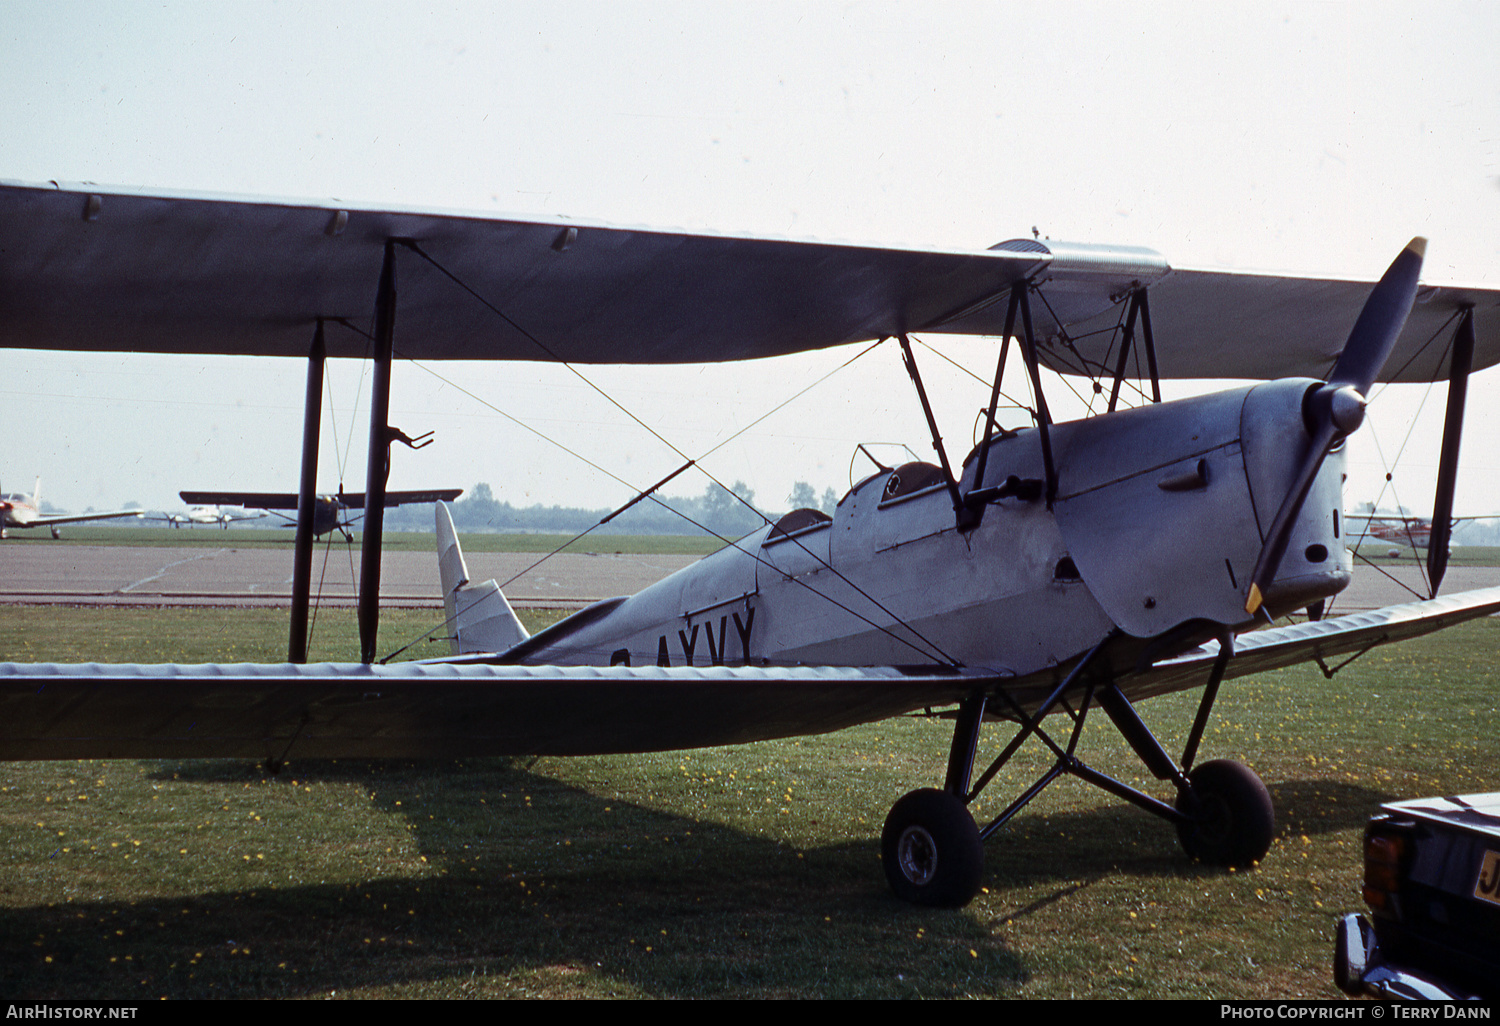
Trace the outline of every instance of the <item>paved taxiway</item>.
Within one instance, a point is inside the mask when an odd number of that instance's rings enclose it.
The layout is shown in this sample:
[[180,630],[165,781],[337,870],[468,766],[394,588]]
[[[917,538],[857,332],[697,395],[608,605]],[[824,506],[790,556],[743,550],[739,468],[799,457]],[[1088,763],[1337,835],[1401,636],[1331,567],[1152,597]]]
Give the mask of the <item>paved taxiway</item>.
[[[172,548],[0,543],[0,603],[178,604],[289,605],[293,562],[290,547],[214,547]],[[542,554],[465,552],[473,580],[518,578],[504,589],[515,605],[573,607],[601,598],[632,593],[697,560],[696,556],[615,554],[560,554],[529,570]],[[441,606],[436,553],[388,552],[382,558],[381,599],[390,605]],[[334,546],[325,563],[321,551],[314,556],[313,591],[324,603],[351,604],[357,595],[359,553]]]
[[[290,599],[291,547],[195,547],[175,548],[69,545],[30,542],[26,544],[0,543],[0,603],[288,605]],[[517,580],[504,586],[507,595],[516,606],[577,607],[597,599],[634,593],[696,560],[694,556],[625,554],[560,554],[529,570],[540,554],[465,552],[473,579]],[[1424,589],[1420,570],[1410,562],[1382,561],[1379,569],[1357,565],[1353,585],[1335,602],[1335,614],[1413,601]],[[382,600],[390,605],[439,606],[441,602],[435,553],[387,552],[382,561]],[[314,591],[324,603],[352,604],[357,592],[359,553],[336,546],[330,550],[325,567],[321,549],[314,561]],[[1500,585],[1500,567],[1452,567],[1445,580],[1444,593]]]

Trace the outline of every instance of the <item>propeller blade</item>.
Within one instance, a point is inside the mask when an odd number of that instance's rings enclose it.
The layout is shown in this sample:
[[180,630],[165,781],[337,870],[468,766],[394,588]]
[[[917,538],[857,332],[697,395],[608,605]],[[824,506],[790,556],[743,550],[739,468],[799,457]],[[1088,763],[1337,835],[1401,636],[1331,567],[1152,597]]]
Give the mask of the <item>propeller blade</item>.
[[1264,590],[1274,578],[1289,542],[1292,529],[1327,453],[1338,439],[1337,427],[1330,421],[1325,421],[1321,426],[1291,488],[1283,502],[1269,530],[1251,577],[1251,583],[1245,609],[1248,614],[1254,615],[1263,602]]
[[1411,240],[1390,266],[1370,294],[1328,379],[1328,383],[1336,387],[1351,385],[1363,396],[1367,395],[1394,346],[1412,308],[1425,253],[1426,239],[1418,237]]
[[1341,439],[1358,428],[1363,419],[1365,398],[1388,358],[1411,311],[1425,253],[1426,240],[1418,236],[1405,247],[1372,290],[1327,381],[1310,395],[1306,408],[1313,420],[1311,445],[1269,530],[1252,574],[1245,610],[1253,616],[1263,604],[1264,593],[1275,577],[1304,502],[1328,452]]

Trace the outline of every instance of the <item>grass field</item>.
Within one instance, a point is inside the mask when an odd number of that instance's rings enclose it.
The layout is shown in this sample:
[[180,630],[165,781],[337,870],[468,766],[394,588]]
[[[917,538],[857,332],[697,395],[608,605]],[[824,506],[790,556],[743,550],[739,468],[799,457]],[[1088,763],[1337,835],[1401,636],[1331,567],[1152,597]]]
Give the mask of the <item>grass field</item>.
[[[950,730],[946,722],[908,717],[820,737],[724,749],[630,757],[446,762],[294,762],[276,778],[247,763],[198,761],[0,763],[0,992],[9,998],[308,997],[705,997],[1338,998],[1330,978],[1333,922],[1359,906],[1360,828],[1383,799],[1500,788],[1499,623],[1487,620],[1367,655],[1328,681],[1313,667],[1227,684],[1200,758],[1243,757],[1266,779],[1278,812],[1278,840],[1256,869],[1231,874],[1187,862],[1170,827],[1076,782],[1058,783],[987,845],[986,890],[964,911],[919,910],[889,896],[878,859],[879,831],[889,805],[906,790],[940,782]],[[284,646],[284,614],[251,610],[7,609],[0,630],[0,659],[275,659]],[[1103,725],[1090,727],[1083,755],[1158,794]],[[1180,744],[1197,696],[1180,694],[1146,703],[1142,712],[1169,744]],[[1042,763],[1016,759],[977,805],[982,823],[1039,770]],[[355,646],[352,613],[324,613],[327,644]],[[388,611],[381,634],[423,627]],[[1008,733],[990,730],[985,748],[995,752]]]

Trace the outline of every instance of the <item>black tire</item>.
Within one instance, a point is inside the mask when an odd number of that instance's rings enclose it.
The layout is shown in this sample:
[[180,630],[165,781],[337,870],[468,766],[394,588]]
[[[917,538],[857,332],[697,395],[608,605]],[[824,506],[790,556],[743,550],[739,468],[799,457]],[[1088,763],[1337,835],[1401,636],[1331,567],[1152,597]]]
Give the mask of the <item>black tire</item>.
[[888,881],[898,897],[914,903],[938,907],[962,907],[978,893],[983,869],[983,848],[977,827],[964,803],[954,795],[934,788],[909,792],[894,805],[885,822],[882,838],[882,859]]
[[1269,794],[1260,778],[1244,764],[1229,760],[1214,760],[1197,767],[1189,776],[1192,791],[1181,795],[1176,804],[1178,810],[1194,817],[1194,823],[1178,825],[1179,838],[1190,857],[1209,863],[1236,867],[1248,866],[1260,860],[1268,851],[1274,835],[1275,813]]

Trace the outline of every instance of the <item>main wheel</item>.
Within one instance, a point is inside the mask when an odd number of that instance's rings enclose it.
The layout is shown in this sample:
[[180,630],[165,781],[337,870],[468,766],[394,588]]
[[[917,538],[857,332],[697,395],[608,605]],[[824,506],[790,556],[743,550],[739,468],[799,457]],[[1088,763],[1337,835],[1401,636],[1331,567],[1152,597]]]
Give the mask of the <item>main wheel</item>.
[[1228,866],[1248,866],[1265,856],[1273,839],[1275,820],[1274,809],[1268,792],[1259,777],[1243,764],[1228,760],[1214,760],[1197,767],[1189,776],[1192,791],[1181,795],[1176,804],[1177,809],[1194,817],[1192,824],[1178,824],[1179,837],[1188,855],[1203,861]]
[[950,793],[932,788],[909,792],[894,805],[885,822],[882,838],[882,858],[887,878],[897,896],[918,904],[942,907],[960,907],[968,903],[979,890],[983,864],[983,850],[977,827],[963,802]]

